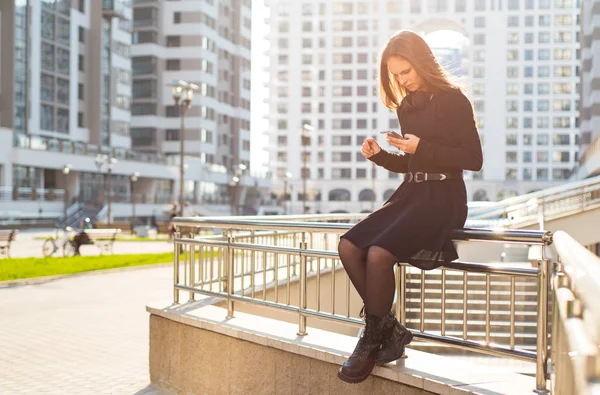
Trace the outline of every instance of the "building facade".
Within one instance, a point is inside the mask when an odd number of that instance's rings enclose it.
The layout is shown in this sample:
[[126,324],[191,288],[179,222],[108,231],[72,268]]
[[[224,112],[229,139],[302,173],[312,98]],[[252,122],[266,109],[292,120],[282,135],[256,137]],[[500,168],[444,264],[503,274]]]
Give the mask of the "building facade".
[[592,0],[583,0],[581,6],[582,33],[581,40],[582,59],[581,90],[581,156],[578,171],[578,177],[583,178],[600,174],[600,99],[598,95],[600,91],[600,48],[600,5],[600,1]]
[[[384,149],[388,147],[378,131],[399,128],[395,115],[380,103],[378,93],[378,53],[392,33],[400,29],[409,29],[424,35],[442,30],[450,30],[462,34],[470,43],[460,53],[463,79],[477,116],[484,154],[484,169],[478,173],[465,175],[470,200],[495,200],[561,183],[570,177],[579,155],[579,5],[577,1],[524,0],[372,1],[302,1],[270,0],[270,100],[270,161],[274,174],[274,190],[283,197],[285,184],[292,199],[290,206],[296,212],[302,211],[302,170],[306,154],[307,196],[310,212],[368,211],[384,202],[402,181],[399,177],[381,168],[375,168],[360,155],[360,145],[366,136],[376,137]],[[304,124],[312,125],[310,144],[303,148],[300,138]],[[436,48],[436,53],[455,60],[457,54],[447,48]]]
[[[180,37],[180,43],[199,43],[195,48],[175,48],[173,34],[161,36],[170,43],[150,48],[160,60],[170,59],[168,68],[183,67],[179,73],[168,70],[166,64],[155,62],[157,74],[147,73],[153,64],[142,61],[133,42],[138,43],[148,21],[144,9],[132,9],[131,2],[122,0],[1,0],[0,5],[1,18],[0,119],[0,183],[2,190],[0,202],[0,218],[13,218],[36,215],[54,218],[62,215],[75,203],[93,206],[106,219],[129,218],[132,214],[132,203],[136,202],[138,217],[161,216],[178,200],[180,157],[178,146],[180,116],[173,108],[171,94],[163,78],[184,79],[199,83],[201,100],[193,102],[186,116],[188,135],[184,159],[185,177],[184,195],[188,212],[206,214],[230,212],[232,186],[236,188],[244,206],[246,190],[268,187],[266,177],[245,172],[237,184],[232,184],[231,164],[248,163],[249,139],[249,81],[250,60],[245,51],[250,25],[240,26],[236,22],[249,20],[250,7],[237,3],[231,12],[230,40],[219,42],[215,34]],[[173,21],[176,4],[185,7],[197,2],[147,1],[159,5],[152,18]],[[192,52],[201,53],[214,67],[213,73],[194,66],[206,64],[187,55]],[[201,20],[194,20],[179,29],[204,31],[205,26]],[[201,2],[213,8],[212,18],[217,19],[218,5]],[[179,18],[186,22],[187,13],[181,8]],[[214,74],[221,70],[230,70],[231,75]],[[204,74],[213,82],[201,79]]]
[[[251,4],[249,0],[203,0],[199,1],[136,1],[133,10],[133,67],[132,138],[134,148],[150,152],[162,152],[168,155],[180,153],[180,129],[179,108],[175,106],[169,85],[172,81],[183,80],[197,84],[200,88],[194,98],[193,107],[185,112],[185,133],[183,137],[185,154],[198,157],[202,164],[221,167],[231,173],[241,164],[249,168],[250,154],[250,68]],[[211,185],[201,184],[201,195],[210,193]]]

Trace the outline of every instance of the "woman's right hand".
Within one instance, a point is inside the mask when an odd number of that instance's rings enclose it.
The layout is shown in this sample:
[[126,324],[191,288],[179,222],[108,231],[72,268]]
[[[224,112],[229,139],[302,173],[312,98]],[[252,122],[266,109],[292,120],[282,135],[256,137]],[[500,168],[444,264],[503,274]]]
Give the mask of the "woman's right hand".
[[374,138],[366,138],[362,144],[362,148],[361,152],[363,156],[367,159],[381,151],[381,148]]

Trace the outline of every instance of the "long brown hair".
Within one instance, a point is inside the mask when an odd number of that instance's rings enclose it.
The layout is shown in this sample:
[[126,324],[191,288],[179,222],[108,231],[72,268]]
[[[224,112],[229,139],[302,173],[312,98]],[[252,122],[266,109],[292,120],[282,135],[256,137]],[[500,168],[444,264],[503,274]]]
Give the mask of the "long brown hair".
[[424,90],[433,93],[439,93],[450,89],[459,87],[457,83],[451,81],[447,73],[439,63],[433,54],[429,46],[421,36],[414,32],[407,30],[401,30],[393,35],[386,44],[380,55],[380,97],[384,105],[389,108],[394,110],[399,106],[401,101],[408,93],[406,89],[398,83],[388,70],[387,61],[394,56],[398,56],[407,60],[412,66],[423,81],[424,86]]

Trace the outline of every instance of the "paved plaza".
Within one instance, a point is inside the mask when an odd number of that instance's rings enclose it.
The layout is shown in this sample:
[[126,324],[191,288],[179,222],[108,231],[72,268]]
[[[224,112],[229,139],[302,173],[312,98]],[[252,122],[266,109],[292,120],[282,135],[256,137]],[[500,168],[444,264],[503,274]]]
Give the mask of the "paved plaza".
[[172,296],[172,268],[168,266],[89,274],[33,285],[0,289],[0,394],[156,394],[163,393],[149,387],[148,358],[148,328],[149,316],[145,309],[146,304],[153,301],[168,301]]

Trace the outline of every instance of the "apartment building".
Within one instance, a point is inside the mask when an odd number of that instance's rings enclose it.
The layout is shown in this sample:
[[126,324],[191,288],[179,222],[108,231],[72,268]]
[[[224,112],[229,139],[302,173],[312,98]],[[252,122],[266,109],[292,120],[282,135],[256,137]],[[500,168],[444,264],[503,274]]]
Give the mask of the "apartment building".
[[[307,199],[311,211],[368,211],[384,202],[401,182],[399,176],[380,168],[375,169],[360,155],[360,145],[366,136],[376,136],[385,149],[385,141],[377,131],[399,127],[395,116],[380,103],[378,95],[378,53],[391,34],[400,29],[414,30],[424,35],[442,30],[458,32],[468,40],[469,45],[461,50],[463,79],[477,116],[485,159],[483,171],[465,175],[469,196],[473,200],[494,200],[547,187],[567,180],[579,158],[579,43],[580,9],[577,0],[494,0],[370,1],[268,0],[271,49],[269,53],[271,80],[269,84],[270,122],[270,160],[274,174],[274,189],[283,197],[286,184],[295,212],[301,212],[303,155],[306,155]],[[302,148],[300,137],[304,124],[312,125],[310,144]],[[449,48],[437,48],[435,52],[455,56]]]
[[600,70],[594,60],[600,59],[600,41],[596,33],[600,28],[600,21],[598,17],[600,13],[600,1],[592,0],[583,0],[581,6],[582,33],[581,40],[582,62],[581,86],[581,156],[578,171],[578,177],[583,178],[600,174],[600,100],[597,95],[600,90]]
[[[249,119],[249,59],[247,55],[250,7],[233,2],[237,8],[219,3],[222,9],[231,9],[230,29],[192,36],[181,35],[180,40],[187,48],[176,48],[172,34],[161,36],[170,42],[151,47],[157,58],[170,60],[169,64],[155,63],[157,74],[147,73],[150,63],[144,63],[136,51],[144,48],[137,28],[148,22],[138,8],[139,0],[133,2],[121,0],[1,0],[0,5],[1,52],[0,81],[0,218],[15,218],[35,215],[53,218],[63,215],[76,203],[95,207],[103,218],[126,218],[132,216],[132,202],[137,203],[138,217],[161,216],[178,199],[180,159],[178,147],[179,116],[162,78],[184,79],[200,84],[200,98],[186,114],[187,136],[184,161],[185,173],[184,195],[188,211],[202,214],[229,213],[231,189],[264,188],[269,184],[264,177],[244,173],[236,185],[232,185],[231,163],[247,163]],[[199,2],[205,11],[208,2],[182,1],[176,2],[154,1],[159,7],[153,18],[173,21],[177,6],[183,22],[180,32],[205,29],[201,14],[187,13],[185,7]],[[220,7],[214,3],[211,18],[216,21]],[[187,55],[193,52],[201,53],[207,61]],[[152,136],[146,132],[150,126],[158,127]],[[175,76],[175,62],[182,68]],[[214,73],[229,70],[229,75]],[[220,34],[228,34],[226,41]]]
[[[150,152],[157,151],[167,154],[178,153],[180,149],[180,138],[184,138],[186,155],[198,156],[203,164],[222,167],[231,173],[241,164],[249,168],[250,154],[250,100],[251,76],[250,72],[251,2],[247,0],[149,1],[137,0],[133,9],[133,66],[132,139],[134,148]],[[180,136],[179,108],[174,104],[169,82],[183,80],[199,85],[199,90],[193,99],[192,108],[185,112],[185,136]],[[211,186],[201,185],[202,193]]]

